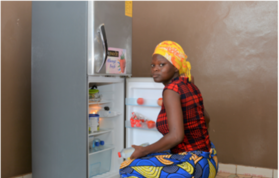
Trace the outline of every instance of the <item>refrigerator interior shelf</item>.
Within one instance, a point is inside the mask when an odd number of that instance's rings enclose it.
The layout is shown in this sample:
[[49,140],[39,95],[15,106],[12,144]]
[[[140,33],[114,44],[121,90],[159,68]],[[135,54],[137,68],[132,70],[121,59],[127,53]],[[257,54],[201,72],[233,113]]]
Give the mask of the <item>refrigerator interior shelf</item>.
[[113,118],[122,114],[120,112],[112,111],[108,114],[102,113],[101,112],[99,117],[102,118]]
[[104,145],[104,148],[100,150],[97,151],[89,150],[89,156],[90,156],[103,152],[109,151],[115,148],[113,147],[115,146],[110,145],[106,145],[105,147]]
[[89,100],[89,105],[100,105],[112,102],[107,100],[102,100],[99,102],[90,102]]
[[100,131],[98,132],[96,132],[89,134],[89,137],[92,136],[104,134],[112,131],[114,129],[100,129]]
[[152,131],[158,131],[156,127],[156,126],[152,128],[149,128],[145,125],[144,125],[141,127],[135,127],[137,126],[132,127],[130,121],[131,120],[126,120],[125,122],[125,126],[126,128],[135,129],[147,130]]
[[162,107],[157,104],[158,99],[147,99],[143,98],[143,104],[141,104],[141,105],[137,103],[137,100],[140,98],[125,98],[125,104],[127,105],[136,106],[140,106],[155,107]]

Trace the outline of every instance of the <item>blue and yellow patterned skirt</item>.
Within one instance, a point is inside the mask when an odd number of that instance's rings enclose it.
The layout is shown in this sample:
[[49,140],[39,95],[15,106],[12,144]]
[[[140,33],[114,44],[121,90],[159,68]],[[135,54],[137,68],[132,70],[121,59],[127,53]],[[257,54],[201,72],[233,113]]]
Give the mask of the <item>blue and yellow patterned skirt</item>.
[[218,171],[218,164],[217,153],[214,145],[211,142],[211,148],[210,152],[198,151],[185,152],[177,154],[172,154],[169,152],[163,152],[150,154],[144,157],[138,158],[139,159],[127,160],[121,164],[120,171],[121,178],[183,178],[214,178]]

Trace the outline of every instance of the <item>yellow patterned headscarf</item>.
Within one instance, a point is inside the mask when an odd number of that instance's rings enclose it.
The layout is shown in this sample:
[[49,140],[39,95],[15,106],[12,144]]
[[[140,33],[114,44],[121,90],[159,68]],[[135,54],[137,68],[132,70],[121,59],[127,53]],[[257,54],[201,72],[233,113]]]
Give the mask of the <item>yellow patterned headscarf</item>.
[[179,70],[179,72],[180,76],[189,78],[189,81],[191,81],[191,76],[190,69],[191,71],[191,66],[190,62],[186,61],[187,57],[187,56],[181,46],[175,42],[171,41],[163,41],[157,45],[154,52],[152,56],[155,54],[158,54],[164,57]]

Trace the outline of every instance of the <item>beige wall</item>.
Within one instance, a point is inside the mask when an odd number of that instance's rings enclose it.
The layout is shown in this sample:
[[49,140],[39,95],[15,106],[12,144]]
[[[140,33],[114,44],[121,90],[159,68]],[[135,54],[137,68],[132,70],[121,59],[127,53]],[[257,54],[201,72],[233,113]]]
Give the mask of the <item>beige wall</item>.
[[[195,77],[195,81],[204,96],[205,105],[211,117],[210,130],[210,137],[217,147],[220,162],[272,168],[277,168],[277,29],[277,2],[134,2],[133,7],[133,77],[146,77],[150,76],[149,66],[152,52],[159,42],[165,40],[173,40],[181,44],[187,54],[192,65],[192,73]],[[31,172],[31,54],[31,2],[1,2],[1,53],[1,83],[1,131],[1,177],[6,178],[16,175]]]
[[5,178],[31,172],[31,2],[1,2],[1,177]]
[[184,49],[192,66],[192,73],[195,78],[195,82],[203,94],[205,106],[211,117],[210,129],[210,137],[217,149],[220,162],[271,168],[277,168],[277,41],[277,2],[189,2],[133,2],[133,41],[132,45],[133,71],[133,76],[149,77],[151,56],[156,45],[163,40],[172,40],[178,42]]

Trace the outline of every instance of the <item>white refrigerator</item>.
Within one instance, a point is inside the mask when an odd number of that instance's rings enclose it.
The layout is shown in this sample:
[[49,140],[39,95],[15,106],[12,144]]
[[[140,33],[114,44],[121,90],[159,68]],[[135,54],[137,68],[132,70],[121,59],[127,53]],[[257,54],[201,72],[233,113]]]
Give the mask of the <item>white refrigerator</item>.
[[[125,147],[129,147],[133,144],[138,145],[145,142],[153,143],[162,137],[156,129],[129,128],[129,120],[132,112],[140,113],[149,119],[155,121],[160,110],[156,100],[161,97],[163,86],[153,82],[152,78],[131,78],[132,24],[132,10],[131,2],[117,1],[67,1],[38,1],[32,3],[32,23],[31,102],[32,152],[32,177],[37,178],[87,178],[91,177],[102,178],[108,178],[119,177],[119,168],[124,158],[119,158],[117,153]],[[94,106],[100,109],[100,131],[89,135],[88,128],[89,113]],[[89,103],[89,87],[97,86],[102,97],[101,103]],[[104,149],[94,152],[88,148],[95,137],[105,141]],[[111,114],[107,117],[101,113],[106,105],[110,108]],[[140,97],[146,102],[142,105],[137,105],[136,100]]]

